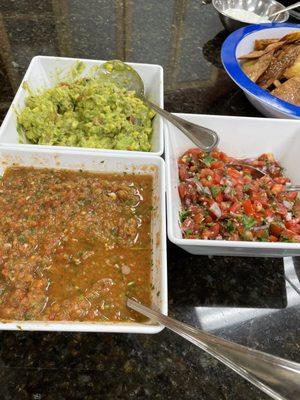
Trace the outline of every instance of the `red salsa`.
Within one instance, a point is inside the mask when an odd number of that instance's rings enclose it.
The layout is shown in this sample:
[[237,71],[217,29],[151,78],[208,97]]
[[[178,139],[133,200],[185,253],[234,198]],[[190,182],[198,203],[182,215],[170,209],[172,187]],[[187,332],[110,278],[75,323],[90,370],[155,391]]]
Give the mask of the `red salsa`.
[[152,258],[151,232],[152,180],[151,175],[111,174],[102,174],[74,171],[14,167],[6,170],[0,184],[0,319],[12,320],[131,321],[139,321],[143,318],[126,307],[126,295],[137,299],[146,304],[150,305],[150,278]]
[[184,238],[195,239],[201,239],[282,242],[300,242],[300,222],[299,201],[297,197],[297,192],[285,192],[285,184],[291,181],[283,175],[283,170],[275,160],[272,154],[263,154],[256,159],[247,160],[247,164],[266,172],[262,177],[255,169],[245,166],[241,166],[241,161],[233,158],[218,150],[206,153],[197,148],[186,151],[178,161],[180,183],[178,187],[182,205],[182,210],[180,214],[181,229]]

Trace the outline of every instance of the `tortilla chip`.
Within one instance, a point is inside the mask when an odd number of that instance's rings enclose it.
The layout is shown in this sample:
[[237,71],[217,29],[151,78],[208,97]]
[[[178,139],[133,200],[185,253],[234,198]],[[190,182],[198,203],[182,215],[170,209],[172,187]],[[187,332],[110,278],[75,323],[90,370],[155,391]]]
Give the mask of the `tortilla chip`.
[[254,50],[256,51],[260,51],[263,50],[269,45],[273,43],[275,43],[281,39],[257,39],[259,40],[255,40],[254,46]]
[[290,33],[286,35],[281,39],[280,40],[285,42],[288,43],[292,43],[298,40],[300,40],[300,31],[296,31],[291,33]]
[[264,50],[254,51],[250,52],[250,53],[239,57],[239,59],[251,59],[258,58],[262,56],[268,52],[273,51],[274,51],[284,45],[284,42],[275,40],[277,41],[274,43],[269,44]]
[[254,82],[256,82],[267,69],[273,58],[273,52],[268,52],[261,57],[257,59],[248,61],[243,64],[242,68],[245,74]]
[[258,58],[265,54],[265,51],[261,50],[259,51],[253,51],[248,54],[240,56],[240,57],[237,58],[241,59],[253,59]]
[[300,55],[298,55],[298,56],[292,65],[284,71],[283,76],[288,79],[292,78],[292,77],[300,75]]
[[270,93],[277,97],[288,102],[296,105],[300,105],[300,76],[296,76],[284,82],[280,87],[279,87],[274,90]]
[[284,71],[288,68],[293,64],[300,53],[300,45],[289,44],[291,45],[285,45],[281,50],[277,51],[274,57],[273,56],[267,68],[261,76],[257,82],[259,86],[265,89],[269,88],[275,80],[279,80],[283,75]]

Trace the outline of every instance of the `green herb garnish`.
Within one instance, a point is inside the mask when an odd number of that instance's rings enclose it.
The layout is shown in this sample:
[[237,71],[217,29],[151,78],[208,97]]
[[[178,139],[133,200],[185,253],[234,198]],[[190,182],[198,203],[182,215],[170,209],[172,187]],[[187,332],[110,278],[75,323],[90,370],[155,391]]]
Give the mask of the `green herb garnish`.
[[185,219],[189,216],[189,211],[185,210],[184,210],[180,212],[179,213],[179,218],[181,223],[183,223]]
[[210,189],[213,197],[215,198],[221,191],[221,187],[220,186],[216,186],[212,185]]
[[243,191],[246,192],[250,190],[251,186],[250,184],[245,184],[243,187]]
[[234,224],[232,220],[227,220],[225,226],[226,229],[228,233],[233,233],[236,229]]
[[23,244],[26,243],[26,238],[22,233],[20,236],[19,234],[18,241]]
[[256,223],[255,219],[253,217],[245,215],[244,214],[241,218],[241,222],[242,220],[243,225],[247,230],[253,227]]
[[213,161],[214,163],[215,159],[209,155],[206,155],[206,156],[202,158],[202,160],[206,166],[210,166]]

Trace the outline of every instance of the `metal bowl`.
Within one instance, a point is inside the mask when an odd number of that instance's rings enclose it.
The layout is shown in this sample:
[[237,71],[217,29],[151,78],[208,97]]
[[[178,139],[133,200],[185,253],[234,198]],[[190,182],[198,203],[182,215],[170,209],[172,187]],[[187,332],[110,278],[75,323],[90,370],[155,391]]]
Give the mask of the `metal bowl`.
[[[274,0],[213,0],[212,3],[214,7],[217,11],[219,15],[221,21],[223,25],[230,32],[250,24],[233,18],[226,15],[226,10],[232,8],[236,9],[240,9],[252,11],[261,16],[268,16],[275,12],[282,10],[284,7],[282,4]],[[289,16],[289,12],[285,12],[278,15],[275,22],[284,22],[288,20]]]

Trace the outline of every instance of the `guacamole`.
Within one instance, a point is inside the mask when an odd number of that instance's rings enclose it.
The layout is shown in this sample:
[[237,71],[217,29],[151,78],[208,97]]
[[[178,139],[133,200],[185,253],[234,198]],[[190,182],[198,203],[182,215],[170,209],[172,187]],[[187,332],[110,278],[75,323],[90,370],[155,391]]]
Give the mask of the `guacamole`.
[[63,82],[54,87],[37,94],[30,93],[25,104],[25,108],[17,114],[17,127],[20,139],[34,144],[70,146],[125,150],[151,151],[152,120],[155,113],[150,109],[131,91],[127,91],[110,80],[107,76],[99,74],[90,78],[82,78],[69,82]]

